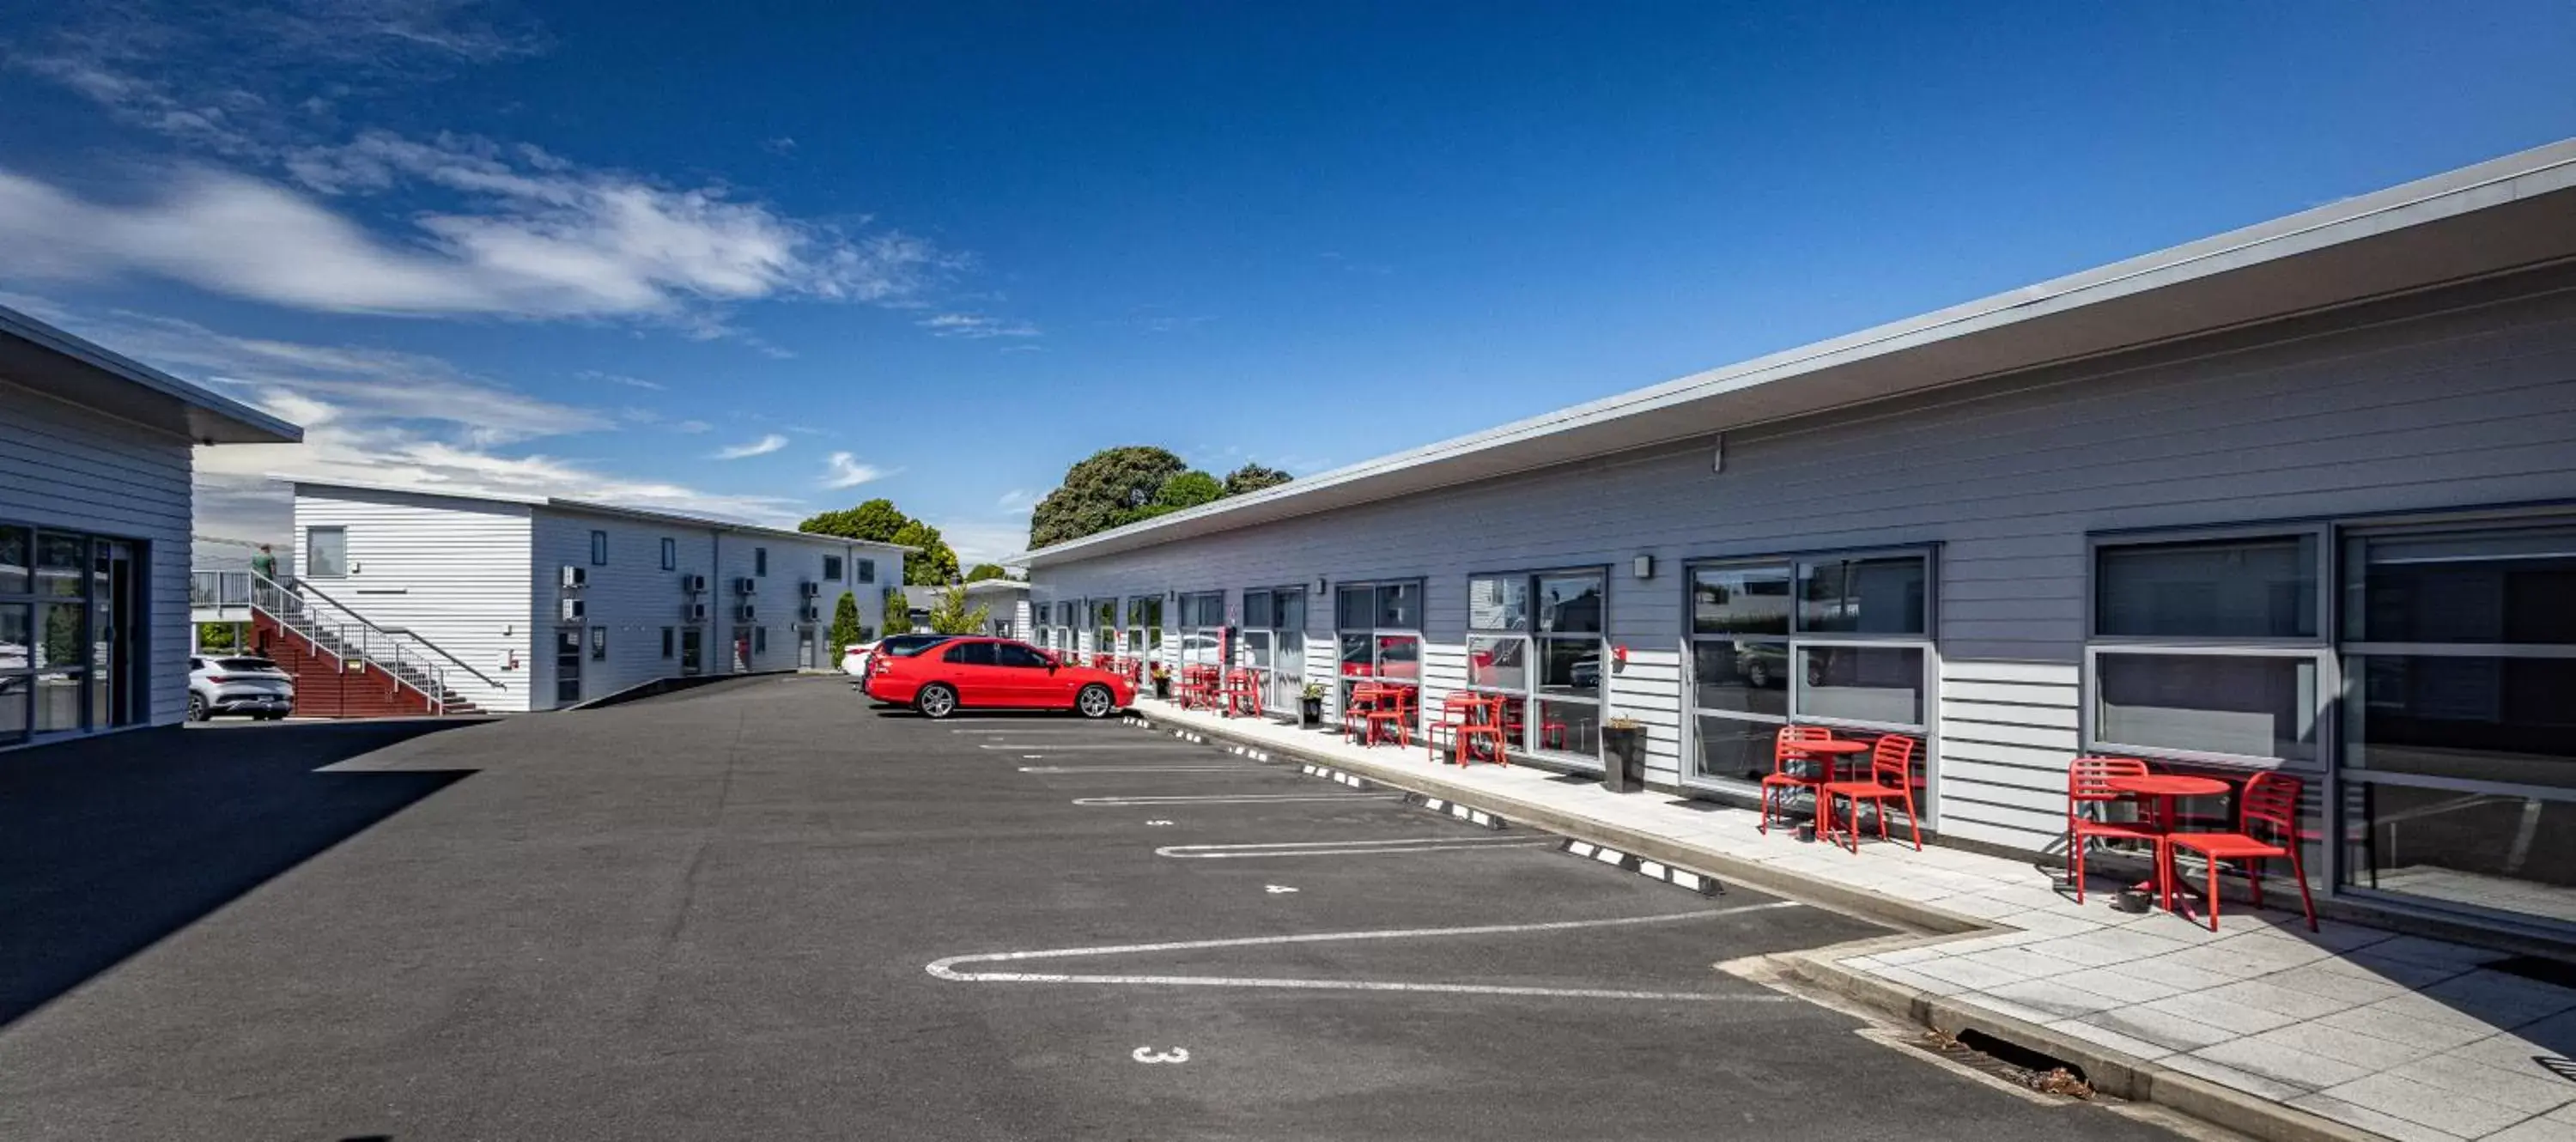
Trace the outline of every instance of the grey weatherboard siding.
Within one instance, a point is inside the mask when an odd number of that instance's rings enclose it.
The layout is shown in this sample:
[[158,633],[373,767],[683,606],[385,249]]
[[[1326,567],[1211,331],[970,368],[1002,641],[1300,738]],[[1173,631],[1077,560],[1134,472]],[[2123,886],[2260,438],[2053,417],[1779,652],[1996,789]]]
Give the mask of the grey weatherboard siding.
[[[1632,452],[1033,570],[1036,601],[1224,589],[1233,622],[1245,587],[1416,577],[1426,579],[1425,701],[1462,684],[1468,574],[1608,564],[1610,640],[1631,649],[1629,666],[1612,677],[1611,709],[1649,725],[1650,781],[1677,783],[1682,751],[1683,565],[1688,559],[1907,546],[1935,547],[1936,692],[1931,697],[1934,816],[1945,835],[2033,851],[2053,846],[2061,825],[2065,760],[2078,744],[2089,534],[2576,500],[2576,272],[2561,268],[2455,287],[1724,433],[1724,472],[1711,472],[1709,440]],[[1308,676],[1332,677],[1330,594],[1309,599]],[[1656,557],[1653,579],[1634,579],[1628,564],[1640,553]]]

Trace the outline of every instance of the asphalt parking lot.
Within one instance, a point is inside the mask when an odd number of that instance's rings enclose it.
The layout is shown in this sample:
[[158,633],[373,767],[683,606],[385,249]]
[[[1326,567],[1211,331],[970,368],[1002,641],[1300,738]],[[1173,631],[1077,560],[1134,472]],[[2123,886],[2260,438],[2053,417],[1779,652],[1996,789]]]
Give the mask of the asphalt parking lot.
[[[259,803],[284,820],[301,800],[381,787],[286,859],[214,818],[181,831],[221,893],[161,911],[114,955],[72,961],[0,940],[12,969],[49,964],[0,1031],[0,1137],[483,1138],[1806,1138],[2147,1139],[2173,1135],[2123,1113],[2012,1092],[1868,1036],[1862,1020],[1715,970],[1718,962],[1884,934],[1868,922],[1739,889],[1712,899],[1555,852],[1539,833],[1491,832],[1273,766],[1121,726],[1024,715],[932,721],[874,710],[834,678],[731,683],[601,711],[513,719],[397,740],[316,772],[280,766]],[[88,894],[93,910],[155,897],[147,871],[82,868],[44,891]],[[301,725],[183,736],[292,753]],[[98,782],[147,779],[102,762]],[[175,823],[193,811],[185,800],[153,811]]]

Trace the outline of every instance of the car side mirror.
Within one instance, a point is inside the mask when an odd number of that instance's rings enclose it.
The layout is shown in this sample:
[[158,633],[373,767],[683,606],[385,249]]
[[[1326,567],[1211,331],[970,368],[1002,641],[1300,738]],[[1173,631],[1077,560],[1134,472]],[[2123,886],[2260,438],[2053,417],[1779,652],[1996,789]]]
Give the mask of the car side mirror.
[[1049,659],[1046,664],[1048,672],[1052,674],[1057,672],[1059,665],[1055,660]]

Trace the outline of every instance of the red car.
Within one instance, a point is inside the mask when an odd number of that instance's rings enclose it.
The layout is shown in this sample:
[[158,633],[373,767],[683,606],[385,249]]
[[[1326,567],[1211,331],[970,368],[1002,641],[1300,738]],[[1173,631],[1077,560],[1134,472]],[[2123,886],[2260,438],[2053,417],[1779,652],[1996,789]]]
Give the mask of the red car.
[[1017,640],[961,636],[909,657],[875,656],[861,688],[870,697],[879,701],[911,705],[928,718],[945,718],[960,709],[1069,709],[1089,719],[1103,718],[1132,704],[1136,694],[1131,681],[1110,671],[1062,663],[1047,653]]

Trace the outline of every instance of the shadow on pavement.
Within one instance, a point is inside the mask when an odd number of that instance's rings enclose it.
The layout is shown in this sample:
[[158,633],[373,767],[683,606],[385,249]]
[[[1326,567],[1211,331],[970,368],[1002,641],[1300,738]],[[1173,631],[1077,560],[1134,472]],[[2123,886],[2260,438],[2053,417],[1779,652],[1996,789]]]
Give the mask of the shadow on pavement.
[[0,1025],[5,1025],[283,872],[474,771],[315,772],[320,768],[420,736],[475,723],[455,721],[405,720],[260,726],[216,731],[148,730],[29,749],[0,759],[0,942]]

